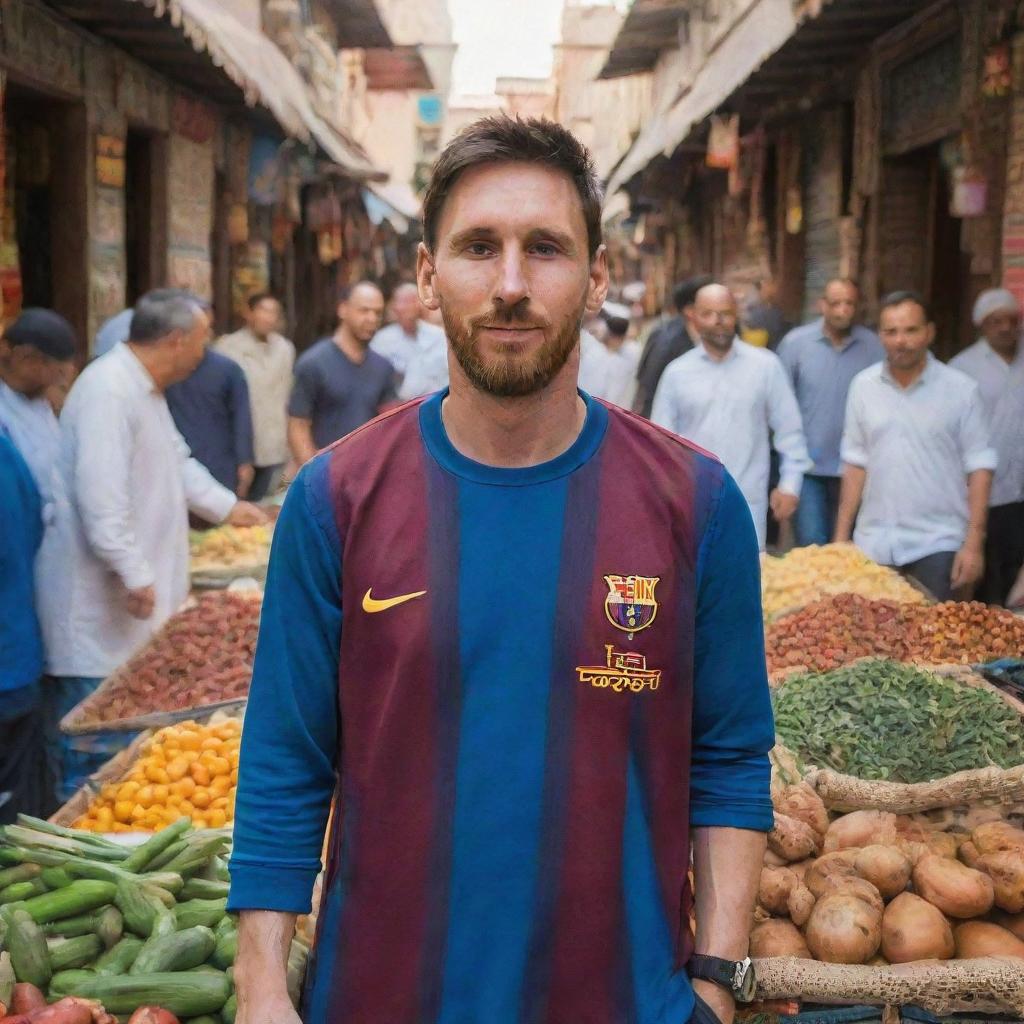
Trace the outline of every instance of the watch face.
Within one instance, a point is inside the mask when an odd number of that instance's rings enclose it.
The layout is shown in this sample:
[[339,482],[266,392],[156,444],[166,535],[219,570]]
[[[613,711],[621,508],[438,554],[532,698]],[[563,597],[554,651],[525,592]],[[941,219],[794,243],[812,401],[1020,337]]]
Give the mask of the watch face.
[[737,1001],[743,1003],[753,1002],[756,992],[756,978],[753,965],[749,957],[740,962],[737,966],[733,984],[734,994]]

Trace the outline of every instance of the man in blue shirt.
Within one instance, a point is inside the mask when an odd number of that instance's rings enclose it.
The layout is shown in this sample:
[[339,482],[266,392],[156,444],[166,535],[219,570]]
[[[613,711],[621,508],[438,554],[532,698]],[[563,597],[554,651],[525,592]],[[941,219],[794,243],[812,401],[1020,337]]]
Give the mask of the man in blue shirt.
[[821,318],[786,334],[779,345],[778,354],[791,381],[800,409],[809,452],[814,464],[812,472],[805,475],[795,522],[797,545],[828,544],[833,537],[838,510],[841,479],[840,450],[847,396],[851,382],[858,372],[884,359],[884,350],[875,332],[855,322],[859,300],[858,286],[852,280],[836,279],[827,284],[820,303]]
[[40,683],[44,664],[41,632],[35,608],[33,564],[43,533],[41,498],[30,471],[7,433],[0,427],[0,562],[0,824],[12,823],[19,812],[45,816],[52,812],[52,781],[48,777],[43,734]]
[[166,400],[176,426],[190,448],[192,456],[205,466],[216,480],[236,493],[239,498],[246,498],[254,476],[253,429],[248,388],[244,372],[236,362],[208,347],[199,365],[187,379],[166,388]]

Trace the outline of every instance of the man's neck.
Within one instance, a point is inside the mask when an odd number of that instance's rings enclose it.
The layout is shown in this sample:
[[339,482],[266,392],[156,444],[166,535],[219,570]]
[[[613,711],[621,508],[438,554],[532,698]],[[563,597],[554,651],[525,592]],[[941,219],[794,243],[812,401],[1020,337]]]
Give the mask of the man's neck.
[[4,384],[14,392],[23,397],[28,397],[22,389],[18,385],[11,375],[9,370],[0,364],[0,383]]
[[407,338],[415,341],[418,336],[418,320],[412,325],[411,329],[399,324],[400,328]]
[[732,339],[727,346],[723,348],[702,340],[702,344],[705,351],[712,360],[718,362],[723,362],[731,353],[735,343],[735,339]]
[[252,337],[258,342],[265,344],[269,342],[270,338],[270,334],[261,334],[257,332],[250,327],[249,331]]
[[468,381],[455,359],[451,357],[451,390],[442,407],[442,420],[450,442],[464,456],[482,464],[503,468],[526,468],[552,460],[570,448],[581,432],[586,418],[586,406],[577,391],[578,354],[574,354],[556,378],[542,392],[520,398],[499,398],[481,391]]
[[907,389],[917,381],[922,375],[927,365],[927,358],[920,363],[911,368],[905,369],[894,369],[891,364],[887,360],[887,365],[888,371],[893,380],[903,389]]
[[354,363],[361,364],[365,361],[368,349],[368,345],[361,343],[346,327],[342,326],[334,333],[333,341],[346,357]]
[[835,348],[842,348],[848,341],[852,333],[852,325],[847,331],[843,332],[829,326],[826,321],[824,328],[824,332],[825,336]]
[[141,364],[153,381],[156,388],[162,394],[172,382],[172,378],[167,369],[165,360],[162,353],[156,345],[136,345],[130,342],[125,342],[127,347]]
[[998,348],[989,341],[989,347],[1005,362],[1009,365],[1013,363],[1019,350],[1020,345],[1019,341],[1008,349],[1004,349]]

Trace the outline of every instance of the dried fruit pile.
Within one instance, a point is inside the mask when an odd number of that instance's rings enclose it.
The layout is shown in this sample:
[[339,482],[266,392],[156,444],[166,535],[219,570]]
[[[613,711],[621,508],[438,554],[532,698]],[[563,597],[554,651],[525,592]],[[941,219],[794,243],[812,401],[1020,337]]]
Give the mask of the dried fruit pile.
[[937,779],[961,771],[992,766],[1007,768],[1024,763],[1024,739],[1020,717],[997,693],[892,661],[867,660],[826,673],[792,676],[773,693],[776,729],[782,742],[809,763],[865,779],[915,783]]
[[202,707],[217,702],[245,697],[248,691],[259,625],[260,599],[251,595],[223,592],[204,595],[196,603],[173,616],[153,639],[77,710],[75,725],[109,723],[157,712],[170,712]]
[[942,831],[918,819],[875,810],[859,810],[832,820],[814,789],[804,782],[773,789],[775,826],[768,838],[769,847],[761,877],[749,955],[756,957],[792,956],[831,963],[879,965],[992,956],[1024,957],[1024,832],[1010,822],[991,819],[968,830]]
[[817,601],[771,624],[766,633],[766,653],[770,672],[795,666],[824,672],[864,657],[881,657],[932,664],[976,664],[1024,652],[1024,620],[1005,610],[976,603],[948,602],[932,606],[900,604],[892,601],[872,600],[853,594],[842,594]]
[[854,593],[867,598],[892,600],[901,603],[920,604],[925,601],[924,595],[892,569],[876,564],[851,543],[796,548],[781,558],[767,557],[762,558],[762,606],[767,621],[785,612],[801,608],[820,598],[840,593]]
[[160,830],[186,816],[197,829],[218,828],[233,820],[242,722],[232,717],[202,725],[189,721],[161,729],[150,739],[124,779],[104,785],[85,813],[74,822],[74,828],[100,833]]

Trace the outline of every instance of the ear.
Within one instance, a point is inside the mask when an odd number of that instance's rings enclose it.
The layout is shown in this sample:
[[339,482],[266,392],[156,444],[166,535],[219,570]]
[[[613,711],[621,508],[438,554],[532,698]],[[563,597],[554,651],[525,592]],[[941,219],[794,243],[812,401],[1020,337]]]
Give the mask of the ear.
[[420,300],[425,307],[433,311],[441,308],[435,280],[436,274],[432,255],[424,243],[420,242],[417,249],[417,258],[416,275],[418,292]]
[[927,343],[929,347],[933,344],[936,334],[936,327],[934,322],[929,322],[927,326],[927,336],[928,340]]
[[609,286],[609,276],[606,245],[602,244],[598,248],[590,264],[586,308],[589,313],[596,313],[601,309],[607,297]]

